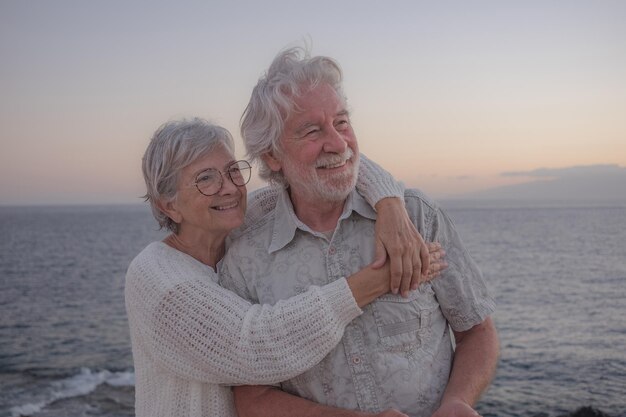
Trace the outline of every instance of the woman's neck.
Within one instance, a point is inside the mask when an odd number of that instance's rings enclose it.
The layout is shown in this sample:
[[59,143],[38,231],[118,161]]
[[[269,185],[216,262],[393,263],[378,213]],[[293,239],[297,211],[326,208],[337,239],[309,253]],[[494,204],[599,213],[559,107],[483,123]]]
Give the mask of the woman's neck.
[[162,240],[171,247],[180,251],[213,268],[215,268],[217,264],[222,258],[225,252],[225,236],[223,237],[200,235],[191,235],[178,232],[178,234],[172,233]]

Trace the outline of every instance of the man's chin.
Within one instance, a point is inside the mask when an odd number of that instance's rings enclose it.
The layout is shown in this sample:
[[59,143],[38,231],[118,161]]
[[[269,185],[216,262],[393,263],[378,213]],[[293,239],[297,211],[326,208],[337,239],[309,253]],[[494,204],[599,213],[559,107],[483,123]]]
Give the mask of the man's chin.
[[357,181],[350,181],[352,182],[338,184],[336,183],[323,183],[318,191],[319,197],[327,201],[344,201],[350,194],[354,189]]

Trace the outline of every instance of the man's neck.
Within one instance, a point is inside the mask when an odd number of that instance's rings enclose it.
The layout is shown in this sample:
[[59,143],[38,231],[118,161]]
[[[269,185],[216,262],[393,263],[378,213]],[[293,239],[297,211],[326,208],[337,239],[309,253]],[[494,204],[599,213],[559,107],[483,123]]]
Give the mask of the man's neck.
[[313,198],[289,191],[290,197],[296,217],[314,231],[323,232],[327,232],[335,229],[339,219],[343,211],[346,200],[338,201],[330,201]]

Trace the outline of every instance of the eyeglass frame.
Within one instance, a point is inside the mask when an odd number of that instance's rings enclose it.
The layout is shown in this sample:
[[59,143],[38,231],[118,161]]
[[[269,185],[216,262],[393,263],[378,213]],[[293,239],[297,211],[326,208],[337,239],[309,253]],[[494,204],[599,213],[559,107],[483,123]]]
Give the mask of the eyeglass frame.
[[[196,179],[193,183],[189,185],[194,185],[201,194],[205,196],[212,196],[218,194],[222,190],[224,183],[224,173],[220,170],[216,168],[207,168],[197,174]],[[237,160],[227,165],[226,170],[228,177],[232,184],[238,187],[244,186],[250,181],[251,177],[251,171],[252,167],[250,163],[246,160]],[[220,174],[220,183],[219,187],[215,193],[210,194],[206,194],[200,190],[197,180],[198,176],[205,172],[210,170],[213,170]],[[243,184],[239,185],[235,183],[231,176],[230,169],[233,165],[239,164],[240,163],[245,163],[247,166],[247,168],[250,172],[247,180]]]

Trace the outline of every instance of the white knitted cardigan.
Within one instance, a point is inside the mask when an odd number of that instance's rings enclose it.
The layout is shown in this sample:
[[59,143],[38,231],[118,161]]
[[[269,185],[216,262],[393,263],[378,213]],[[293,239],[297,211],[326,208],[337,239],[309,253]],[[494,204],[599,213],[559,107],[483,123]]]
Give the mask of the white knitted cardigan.
[[136,374],[136,416],[235,416],[229,384],[261,384],[277,382],[294,377],[318,363],[342,338],[344,326],[361,313],[344,278],[321,288],[312,287],[308,292],[271,306],[253,305],[217,284],[217,276],[211,268],[161,242],[153,242],[132,261],[127,273],[126,300]]
[[[275,383],[294,377],[315,365],[341,340],[345,326],[361,313],[344,278],[322,287],[311,287],[307,292],[272,305],[253,305],[217,284],[218,277],[211,268],[195,259],[160,242],[154,242],[146,247],[130,264],[126,278],[125,297],[131,337],[136,379],[135,388],[137,417],[165,417],[236,416],[230,385]],[[359,177],[359,190],[365,190],[367,200],[375,202],[385,197],[402,195],[402,187],[387,174],[364,158]],[[266,189],[252,198],[249,213],[253,219],[273,207],[276,192]]]

